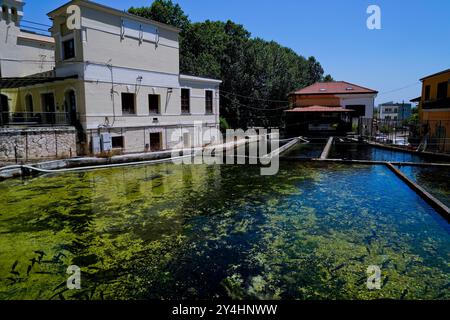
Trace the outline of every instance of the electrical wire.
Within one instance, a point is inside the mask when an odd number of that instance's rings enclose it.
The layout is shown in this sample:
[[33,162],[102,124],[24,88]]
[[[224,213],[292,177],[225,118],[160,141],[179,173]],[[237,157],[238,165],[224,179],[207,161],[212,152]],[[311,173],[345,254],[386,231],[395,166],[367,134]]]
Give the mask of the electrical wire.
[[230,92],[224,91],[226,90],[221,90],[221,92],[222,92],[233,95],[239,97],[246,98],[252,100],[260,101],[273,102],[283,103],[287,103],[290,101],[282,100],[276,100],[264,99],[256,98],[248,96],[246,96]]
[[234,103],[240,106],[260,111],[273,111],[282,110],[286,110],[290,107],[286,106],[278,108],[259,108],[246,105],[234,101],[226,95],[222,94],[222,90],[220,90],[220,95],[225,98]]
[[421,83],[422,82],[418,81],[414,83],[400,88],[394,89],[390,91],[383,92],[378,94],[378,96],[384,95],[397,92],[403,90],[417,85]]

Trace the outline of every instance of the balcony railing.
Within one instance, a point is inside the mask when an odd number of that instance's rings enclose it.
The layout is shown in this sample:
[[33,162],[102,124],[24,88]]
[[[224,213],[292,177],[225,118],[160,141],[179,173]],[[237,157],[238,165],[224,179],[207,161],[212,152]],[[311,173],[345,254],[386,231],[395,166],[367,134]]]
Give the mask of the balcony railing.
[[63,126],[71,124],[70,114],[66,112],[4,112],[0,114],[0,125],[13,125],[36,126],[52,126],[61,125]]
[[441,99],[429,101],[425,101],[422,105],[422,109],[439,109],[450,108],[450,98],[443,98],[445,99]]

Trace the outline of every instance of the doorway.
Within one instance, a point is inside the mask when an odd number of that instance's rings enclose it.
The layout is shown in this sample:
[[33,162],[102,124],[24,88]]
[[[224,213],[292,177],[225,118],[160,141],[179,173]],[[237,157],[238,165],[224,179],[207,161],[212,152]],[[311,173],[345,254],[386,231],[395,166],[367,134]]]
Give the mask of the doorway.
[[54,94],[52,93],[44,93],[46,94],[41,94],[41,99],[43,114],[42,119],[45,125],[46,124],[54,124],[55,122],[55,110],[56,112]]
[[69,116],[69,121],[71,125],[75,125],[76,123],[77,117],[76,98],[75,91],[73,90],[67,90],[65,94],[65,113],[66,113],[65,117]]
[[9,115],[9,103],[8,98],[6,95],[0,94],[0,125],[3,125],[8,123]]
[[161,151],[162,149],[162,133],[160,132],[158,133],[150,133],[150,151],[152,152],[157,151]]

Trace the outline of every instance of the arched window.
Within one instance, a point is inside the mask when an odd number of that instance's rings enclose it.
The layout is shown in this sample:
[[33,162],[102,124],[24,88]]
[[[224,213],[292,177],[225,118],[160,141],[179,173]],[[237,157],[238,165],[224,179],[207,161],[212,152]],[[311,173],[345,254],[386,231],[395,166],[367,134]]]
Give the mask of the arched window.
[[28,116],[32,116],[33,112],[34,112],[33,103],[33,99],[31,94],[27,94],[25,98],[26,110]]
[[15,8],[11,8],[11,20],[14,22],[18,22],[18,16],[17,9]]
[[8,12],[8,7],[5,5],[3,5],[2,8],[2,19],[4,20],[8,20],[9,13]]

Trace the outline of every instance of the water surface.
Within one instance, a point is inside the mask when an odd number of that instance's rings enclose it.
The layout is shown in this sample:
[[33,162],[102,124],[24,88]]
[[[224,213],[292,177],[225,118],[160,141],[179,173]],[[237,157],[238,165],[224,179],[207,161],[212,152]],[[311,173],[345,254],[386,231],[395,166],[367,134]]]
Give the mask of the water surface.
[[439,200],[445,204],[446,206],[450,207],[450,167],[415,167],[403,166],[399,169],[412,180],[416,182],[424,188]]
[[[258,166],[180,166],[165,164],[39,177],[34,179],[5,181],[0,183],[0,299],[209,299],[213,298],[286,299],[450,299],[450,235],[448,224],[427,204],[383,166],[350,166],[327,164],[283,163],[277,176],[260,176]],[[369,265],[379,265],[382,271],[382,290],[369,291],[366,286],[366,271]],[[79,265],[82,270],[82,290],[69,290],[65,287],[68,265]]]
[[335,143],[332,148],[329,157],[331,159],[365,160],[397,162],[416,162],[414,163],[433,162],[424,156],[390,149],[380,148],[365,144],[353,143]]

